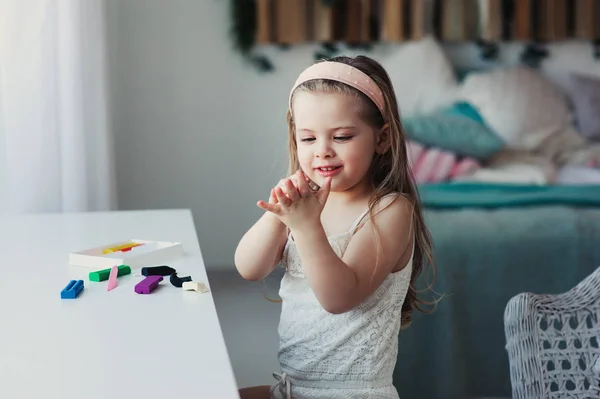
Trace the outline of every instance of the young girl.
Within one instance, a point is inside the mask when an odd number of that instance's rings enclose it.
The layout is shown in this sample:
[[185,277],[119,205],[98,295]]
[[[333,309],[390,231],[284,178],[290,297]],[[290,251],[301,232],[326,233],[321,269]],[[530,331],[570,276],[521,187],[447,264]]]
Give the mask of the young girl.
[[290,177],[282,180],[271,192],[268,202],[259,201],[258,206],[267,211],[242,238],[236,251],[235,262],[239,273],[247,280],[262,280],[280,263],[286,270],[280,289],[282,308],[279,327],[280,343],[278,355],[281,367],[272,386],[253,387],[239,390],[242,398],[399,398],[392,381],[397,355],[399,329],[409,326],[413,309],[418,307],[414,283],[427,259],[432,260],[430,237],[424,222],[417,192],[408,167],[405,137],[400,124],[398,106],[390,79],[380,63],[360,55],[356,58],[338,57],[330,61],[316,63],[302,72],[291,91],[287,116],[289,133]]

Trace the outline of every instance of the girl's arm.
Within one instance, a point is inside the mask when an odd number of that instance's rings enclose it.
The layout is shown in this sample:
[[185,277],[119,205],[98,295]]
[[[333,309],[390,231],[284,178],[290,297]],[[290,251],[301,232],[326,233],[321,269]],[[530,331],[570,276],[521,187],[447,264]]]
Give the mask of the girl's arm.
[[267,211],[245,234],[240,241],[235,252],[235,264],[238,271],[243,278],[254,281],[263,279],[270,274],[281,259],[283,250],[287,239],[287,230],[285,225],[274,215]]
[[[376,210],[374,218],[367,221],[355,234],[348,245],[342,260],[337,256],[331,247],[321,224],[317,224],[303,230],[291,231],[302,261],[304,272],[318,300],[326,311],[336,314],[347,312],[359,304],[375,291],[395,267],[408,246],[412,244],[411,236],[412,208],[405,198],[399,197],[381,211]],[[371,223],[376,223],[380,241],[380,253],[377,257],[378,247],[372,229]],[[375,270],[376,261],[378,266]]]

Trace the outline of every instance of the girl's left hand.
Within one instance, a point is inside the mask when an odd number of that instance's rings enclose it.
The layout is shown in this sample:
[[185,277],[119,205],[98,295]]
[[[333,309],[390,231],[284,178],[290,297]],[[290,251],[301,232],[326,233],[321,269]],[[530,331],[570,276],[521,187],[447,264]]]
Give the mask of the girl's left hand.
[[273,190],[278,203],[260,201],[256,204],[262,209],[270,212],[275,215],[292,230],[300,229],[320,222],[320,216],[330,191],[331,178],[326,179],[318,192],[313,192],[307,182],[306,177],[302,171],[298,170],[296,174],[298,188],[288,179],[282,187],[277,185]]

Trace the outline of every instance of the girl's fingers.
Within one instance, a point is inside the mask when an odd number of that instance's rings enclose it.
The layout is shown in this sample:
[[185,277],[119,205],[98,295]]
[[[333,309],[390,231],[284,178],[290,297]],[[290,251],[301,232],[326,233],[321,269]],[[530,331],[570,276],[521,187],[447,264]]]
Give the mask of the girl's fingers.
[[299,193],[297,188],[292,182],[290,179],[286,179],[284,183],[284,187],[282,187],[282,189],[284,193],[289,199],[293,201],[299,198]]
[[290,181],[291,182],[293,187],[297,188],[298,187],[298,183],[296,178],[294,177],[296,176],[291,176],[291,177],[284,179],[280,180],[280,181],[277,186],[282,188],[283,189],[285,188],[288,181]]
[[291,201],[279,186],[274,189],[276,197],[279,203],[280,204],[284,206],[289,206],[291,203]]
[[273,188],[270,192],[269,201],[269,203],[276,204],[278,203],[277,198],[275,194]]
[[320,203],[323,205],[325,204],[329,195],[331,187],[332,177],[328,177],[323,184],[317,194],[317,197]]
[[301,178],[300,181],[298,189],[300,193],[300,195],[303,197],[313,192],[309,186],[309,183],[304,179]]
[[280,206],[276,204],[269,203],[262,201],[258,201],[257,204],[258,207],[266,211],[276,214],[276,215],[280,213]]
[[[299,169],[296,175],[303,177],[304,179],[307,183],[311,190],[311,191],[315,192],[319,190],[320,187],[313,181],[309,178],[307,174],[300,170]],[[298,184],[298,190],[300,186]]]
[[297,173],[300,177],[303,177],[306,182],[309,183],[311,182],[310,178],[301,170],[298,170]]

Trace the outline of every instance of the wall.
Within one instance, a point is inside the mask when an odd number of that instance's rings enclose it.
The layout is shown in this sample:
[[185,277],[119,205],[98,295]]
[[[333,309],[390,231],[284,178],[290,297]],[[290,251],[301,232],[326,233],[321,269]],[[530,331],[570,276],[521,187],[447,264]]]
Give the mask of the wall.
[[[4,213],[8,207],[7,196],[6,192],[8,184],[6,174],[6,160],[5,129],[4,122],[2,118],[2,101],[4,101],[4,96],[0,92],[0,214]],[[0,79],[2,79],[1,72],[0,74]]]
[[[229,1],[217,0],[108,0],[109,43],[111,60],[112,92],[120,209],[185,207],[192,208],[205,261],[209,269],[232,268],[234,251],[238,240],[262,212],[254,205],[258,199],[266,199],[267,193],[286,170],[286,132],[285,115],[288,92],[298,73],[313,61],[313,46],[302,46],[286,52],[271,48],[270,53],[277,69],[274,74],[262,75],[247,65],[233,49],[229,35]],[[579,69],[597,69],[590,56],[590,45],[584,44],[567,51],[549,66],[579,61]],[[447,52],[458,66],[478,65],[476,50],[471,46],[450,46]],[[519,46],[507,46],[502,51],[502,60],[511,63],[517,61]],[[371,53],[376,58],[385,61],[390,49]]]
[[109,5],[109,24],[112,61],[114,122],[118,178],[119,205],[121,209],[183,207],[192,208],[205,261],[208,267],[232,267],[235,245],[243,233],[261,213],[255,202],[262,198],[285,170],[286,127],[285,117],[287,89],[300,68],[310,62],[311,53],[307,50],[292,53],[289,58],[278,60],[278,73],[268,76],[261,76],[247,66],[232,49],[228,35],[228,2],[213,0],[177,0],[166,2],[162,0],[110,0]]

